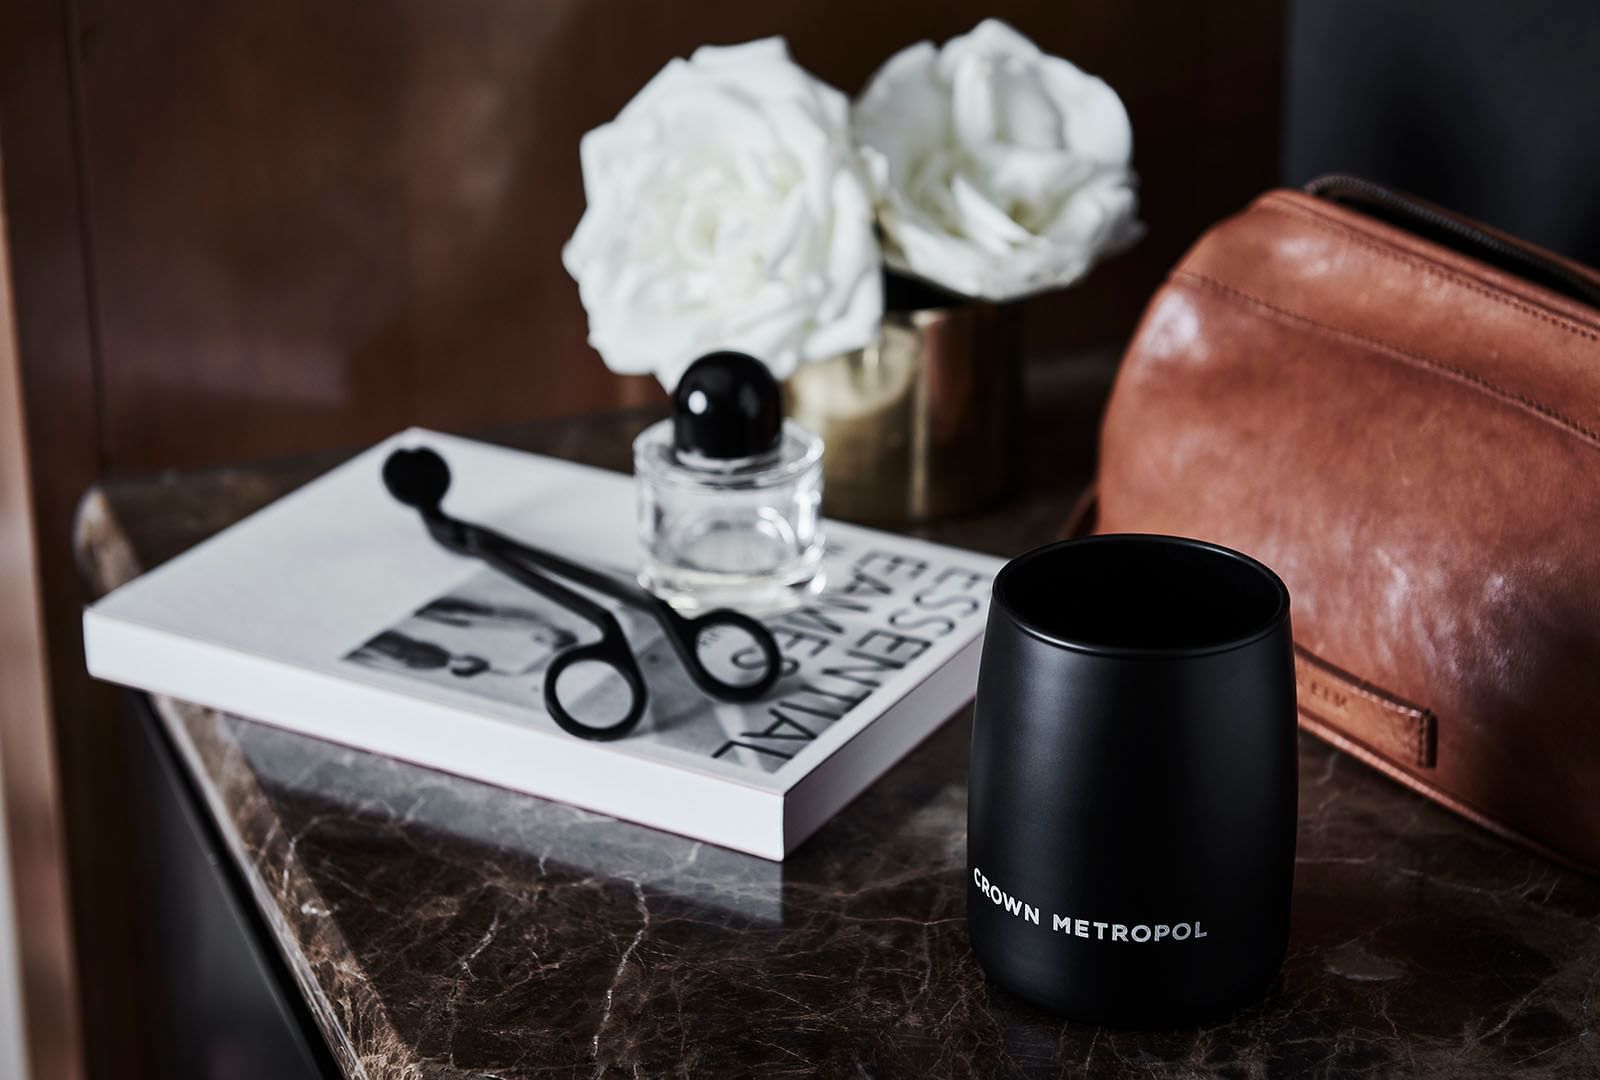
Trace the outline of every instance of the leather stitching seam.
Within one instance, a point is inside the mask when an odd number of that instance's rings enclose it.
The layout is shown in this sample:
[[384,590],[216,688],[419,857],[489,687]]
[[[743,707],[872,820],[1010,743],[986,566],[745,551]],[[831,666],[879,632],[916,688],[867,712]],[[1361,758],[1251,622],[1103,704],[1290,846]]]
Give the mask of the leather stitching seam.
[[1566,430],[1593,446],[1600,448],[1600,433],[1533,398],[1508,390],[1473,372],[1423,353],[1412,351],[1375,337],[1323,323],[1276,305],[1259,297],[1191,271],[1179,270],[1173,272],[1172,279],[1191,282],[1233,299],[1271,312],[1283,318],[1330,335],[1361,343],[1381,352],[1401,357],[1465,383],[1507,403],[1517,405]]
[[1442,276],[1465,288],[1486,298],[1589,340],[1600,341],[1600,332],[1582,323],[1539,307],[1523,299],[1509,295],[1462,272],[1386,244],[1362,232],[1353,226],[1330,218],[1293,203],[1270,201],[1259,204],[1262,209],[1296,216],[1330,232],[1342,234],[1349,241],[1374,252],[1417,269]]

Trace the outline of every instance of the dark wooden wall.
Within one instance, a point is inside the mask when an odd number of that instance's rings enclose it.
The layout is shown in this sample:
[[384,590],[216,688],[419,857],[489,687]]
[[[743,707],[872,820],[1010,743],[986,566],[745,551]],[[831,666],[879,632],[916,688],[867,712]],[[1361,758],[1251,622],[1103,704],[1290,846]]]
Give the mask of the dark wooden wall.
[[[73,1080],[82,1075],[78,1050],[80,1012],[76,992],[59,783],[47,681],[48,665],[34,529],[28,448],[23,413],[5,237],[0,234],[0,786],[3,790],[0,819],[8,844],[0,844],[0,862],[8,853],[14,903],[0,905],[15,916],[17,973],[0,969],[0,979],[20,977],[28,1036],[25,1049],[38,1075]],[[5,867],[0,865],[0,888],[6,885]],[[0,203],[0,228],[5,224],[4,206]],[[4,1038],[5,1018],[0,1017],[0,1038]]]
[[[786,0],[659,3],[642,0],[400,0],[391,4],[325,0],[13,0],[0,7],[0,142],[4,148],[22,380],[74,883],[81,897],[114,891],[116,789],[93,690],[82,675],[68,525],[77,495],[104,472],[191,466],[362,444],[412,422],[464,430],[648,399],[653,383],[612,377],[586,347],[583,313],[558,254],[582,211],[577,139],[613,114],[668,59],[699,46],[785,33],[799,62],[851,93],[898,46],[966,31],[984,15],[999,16],[1113,84],[1132,115],[1149,238],[1071,293],[1034,302],[1029,313],[1030,353],[1125,336],[1160,275],[1206,225],[1276,179],[1283,15],[1278,0],[1172,3],[1161,0]],[[116,1017],[121,986],[107,975],[85,982],[86,1024],[109,1044],[138,1036],[137,1022]],[[119,928],[111,916],[79,907],[79,946],[85,956],[115,966]]]
[[1055,3],[798,2],[667,4],[597,0],[386,4],[77,0],[74,67],[104,451],[111,468],[183,465],[372,440],[410,421],[461,428],[606,406],[650,391],[611,377],[584,346],[584,315],[558,253],[583,209],[576,148],[582,132],[606,120],[668,59],[707,41],[731,42],[783,31],[802,64],[852,92],[892,50],[924,36],[950,37],[990,9],[1111,82],[1128,99],[1152,231],[1143,249],[1094,284],[1116,302],[1086,304],[1075,320],[1043,304],[1046,339],[1120,333],[1161,270],[1201,226],[1271,180],[1275,168],[1279,31],[1273,4]]

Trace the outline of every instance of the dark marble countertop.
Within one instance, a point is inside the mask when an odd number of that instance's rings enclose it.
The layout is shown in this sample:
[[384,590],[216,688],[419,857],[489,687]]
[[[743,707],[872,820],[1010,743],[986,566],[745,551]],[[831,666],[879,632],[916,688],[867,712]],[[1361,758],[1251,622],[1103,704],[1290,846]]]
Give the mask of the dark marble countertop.
[[[706,1076],[1298,1076],[1559,1077],[1600,1075],[1594,1013],[1600,981],[1600,884],[1541,861],[1442,811],[1323,744],[1302,736],[1299,850],[1290,954],[1274,991],[1216,1027],[1160,1032],[1114,1031],[1067,1023],[1020,1004],[984,980],[967,946],[963,920],[967,717],[956,717],[780,865],[173,701],[156,702],[341,1067],[352,1077],[393,1078],[631,1073]],[[107,482],[87,494],[79,518],[79,554],[86,576],[105,589],[183,549],[335,463],[328,459]],[[917,530],[930,538],[1010,555],[1052,537],[1090,474],[1094,426],[1111,367],[1107,358],[1085,358],[1030,374],[1027,483],[1019,497],[994,511]],[[621,469],[646,413],[624,413],[490,434],[497,441]]]

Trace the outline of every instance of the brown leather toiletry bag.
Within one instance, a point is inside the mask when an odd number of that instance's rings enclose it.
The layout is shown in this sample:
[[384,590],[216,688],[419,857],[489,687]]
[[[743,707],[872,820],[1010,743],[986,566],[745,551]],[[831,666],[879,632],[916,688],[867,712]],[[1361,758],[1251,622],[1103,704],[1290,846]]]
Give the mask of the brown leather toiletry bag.
[[1292,591],[1301,725],[1448,808],[1562,862],[1600,873],[1600,274],[1446,212],[1353,179],[1333,177],[1300,191],[1272,191],[1201,237],[1155,296],[1124,359],[1102,429],[1096,532],[1173,532],[1242,549],[1277,570]]

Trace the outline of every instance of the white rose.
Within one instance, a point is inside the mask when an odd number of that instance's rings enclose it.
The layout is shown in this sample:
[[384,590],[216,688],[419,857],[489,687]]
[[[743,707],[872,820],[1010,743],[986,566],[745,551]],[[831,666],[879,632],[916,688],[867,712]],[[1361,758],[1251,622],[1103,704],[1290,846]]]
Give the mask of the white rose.
[[577,281],[589,321],[589,340],[614,372],[655,373],[669,391],[690,362],[706,352],[727,348],[755,355],[783,379],[802,363],[863,347],[875,339],[882,313],[881,254],[875,234],[870,186],[850,135],[848,99],[792,62],[782,39],[774,38],[726,48],[702,47],[687,61],[674,59],[629,102],[615,120],[588,133],[580,145],[587,209],[562,255],[565,266]]
[[878,175],[878,200],[888,265],[967,296],[998,301],[1072,284],[1101,257],[1128,247],[1141,235],[1131,158],[1132,128],[1120,99],[1108,85],[1063,59],[1043,54],[1031,41],[1004,23],[990,19],[939,49],[924,41],[891,57],[873,77],[855,107],[855,130]]

